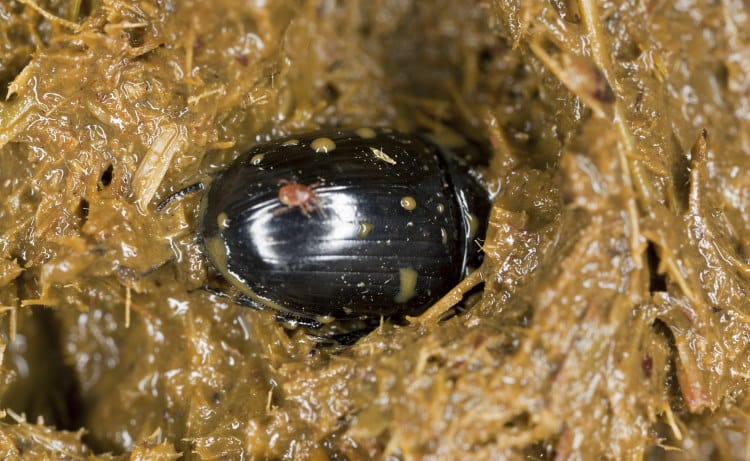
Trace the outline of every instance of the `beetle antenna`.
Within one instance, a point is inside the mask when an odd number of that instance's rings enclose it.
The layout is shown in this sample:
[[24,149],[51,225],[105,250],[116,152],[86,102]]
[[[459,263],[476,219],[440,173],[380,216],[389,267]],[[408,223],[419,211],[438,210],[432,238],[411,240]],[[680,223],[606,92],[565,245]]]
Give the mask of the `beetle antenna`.
[[204,190],[206,188],[202,182],[198,182],[187,186],[185,188],[181,189],[169,196],[161,202],[155,208],[157,212],[161,212],[168,204],[189,194],[200,190]]

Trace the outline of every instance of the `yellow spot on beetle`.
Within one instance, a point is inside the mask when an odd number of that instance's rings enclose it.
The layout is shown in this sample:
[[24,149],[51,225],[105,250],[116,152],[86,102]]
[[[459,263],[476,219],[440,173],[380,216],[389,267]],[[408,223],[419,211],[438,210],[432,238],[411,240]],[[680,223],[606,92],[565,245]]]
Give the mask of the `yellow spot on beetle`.
[[416,208],[417,204],[416,200],[413,197],[409,196],[405,196],[401,198],[400,203],[402,207],[408,211],[412,211]]
[[365,127],[354,130],[356,134],[362,138],[367,139],[371,139],[375,137],[376,137],[376,133],[373,129]]
[[315,317],[315,320],[323,324],[328,324],[332,323],[335,319],[335,318],[329,315],[320,315]]
[[262,154],[257,154],[252,157],[250,161],[251,165],[256,166],[260,164],[263,160],[265,156],[265,154],[261,153]]
[[229,219],[226,213],[222,212],[217,215],[217,225],[219,230],[223,230],[226,229],[229,225]]
[[416,295],[416,285],[418,276],[418,272],[414,269],[410,267],[399,269],[400,287],[398,294],[395,296],[394,301],[398,303],[404,303],[408,301]]
[[329,138],[325,137],[320,137],[322,138],[317,138],[311,142],[310,147],[317,153],[328,153],[335,150],[336,146],[335,142]]
[[363,221],[359,223],[358,228],[358,237],[363,238],[367,237],[370,233],[373,230],[374,226],[373,224],[365,221]]
[[290,146],[294,146],[298,145],[300,141],[297,139],[290,139],[286,141],[284,141],[281,145],[281,146],[286,147]]
[[476,235],[478,231],[479,227],[479,221],[477,217],[473,214],[469,214],[468,216],[469,222],[469,239],[473,239]]

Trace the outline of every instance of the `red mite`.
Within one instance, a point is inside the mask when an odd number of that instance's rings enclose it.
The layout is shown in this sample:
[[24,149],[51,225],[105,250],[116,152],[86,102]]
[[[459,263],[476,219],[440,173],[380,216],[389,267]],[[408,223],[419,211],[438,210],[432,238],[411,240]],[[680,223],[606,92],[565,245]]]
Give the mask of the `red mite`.
[[298,207],[302,214],[307,216],[315,210],[322,215],[322,211],[319,206],[319,201],[314,191],[314,189],[320,185],[320,183],[316,183],[309,185],[305,185],[281,179],[278,183],[281,187],[278,193],[278,200],[286,207],[275,210],[273,214],[277,215]]

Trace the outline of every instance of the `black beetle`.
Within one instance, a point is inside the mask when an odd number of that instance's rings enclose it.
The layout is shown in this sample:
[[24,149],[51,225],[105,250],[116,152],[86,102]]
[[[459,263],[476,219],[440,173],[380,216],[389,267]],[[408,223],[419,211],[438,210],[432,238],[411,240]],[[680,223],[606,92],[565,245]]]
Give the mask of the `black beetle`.
[[489,208],[487,194],[445,150],[421,136],[407,135],[384,129],[363,128],[352,131],[329,131],[296,136],[260,145],[243,155],[211,183],[202,201],[200,230],[210,262],[252,303],[272,308],[296,318],[320,323],[419,314],[456,284],[481,258],[475,239],[481,236]]

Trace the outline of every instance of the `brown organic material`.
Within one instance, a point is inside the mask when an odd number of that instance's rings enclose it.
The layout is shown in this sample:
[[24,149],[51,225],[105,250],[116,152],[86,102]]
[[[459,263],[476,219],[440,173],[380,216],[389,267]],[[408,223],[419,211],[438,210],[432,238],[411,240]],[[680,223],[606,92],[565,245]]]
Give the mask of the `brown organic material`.
[[[217,459],[378,459],[392,455],[402,459],[747,459],[750,454],[748,393],[750,342],[750,6],[741,0],[652,1],[566,0],[536,1],[374,0],[329,1],[11,0],[0,3],[0,405],[10,409],[0,424],[0,458],[111,459],[131,453],[134,459]],[[196,231],[200,191],[165,200],[188,185],[204,182],[257,142],[326,126],[391,126],[405,132],[429,129],[447,145],[460,145],[464,136],[492,147],[494,157],[479,175],[495,195],[481,268],[443,303],[403,327],[386,323],[349,348],[321,347],[302,330],[288,331],[269,314],[240,307],[212,288],[228,288],[207,265]],[[482,295],[470,310],[448,317],[443,315],[470,285],[483,280]]]

